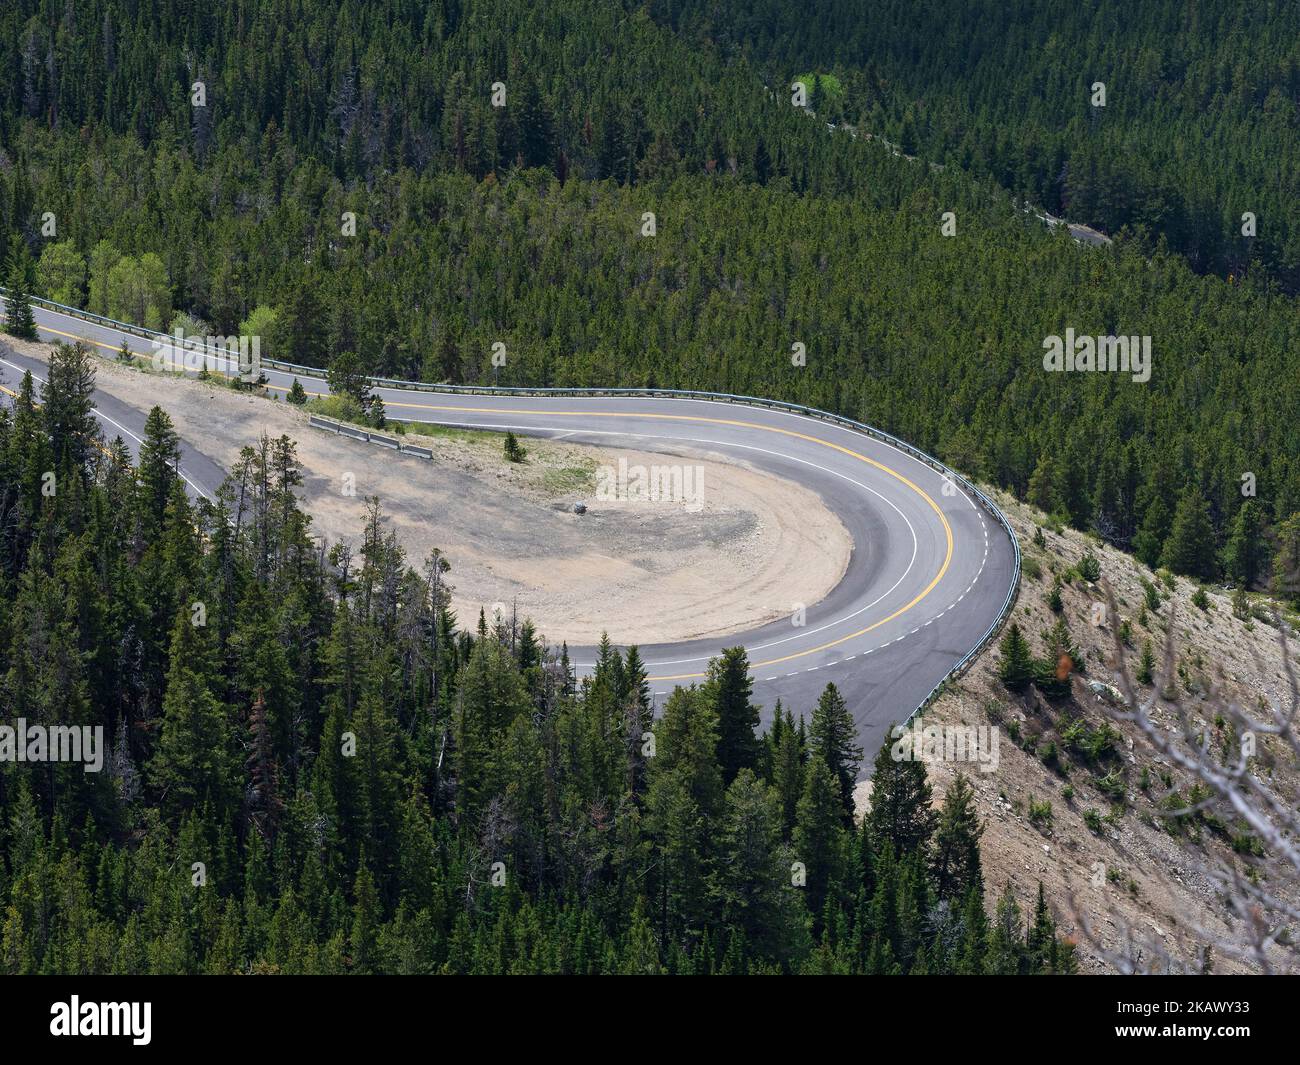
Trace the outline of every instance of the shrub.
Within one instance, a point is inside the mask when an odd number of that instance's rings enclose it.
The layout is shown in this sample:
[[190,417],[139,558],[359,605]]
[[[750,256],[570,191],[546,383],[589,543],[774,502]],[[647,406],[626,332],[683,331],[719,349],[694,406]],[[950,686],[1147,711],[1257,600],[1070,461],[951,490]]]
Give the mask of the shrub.
[[1244,854],[1260,858],[1264,853],[1262,845],[1257,837],[1247,832],[1242,832],[1234,835],[1232,839],[1232,850],[1239,854]]
[[1098,781],[1097,786],[1103,793],[1113,800],[1123,800],[1125,793],[1124,785],[1120,769],[1116,768]]
[[514,433],[507,431],[503,449],[504,456],[507,461],[515,463],[522,463],[526,457],[527,451],[519,442]]
[[1136,675],[1138,683],[1148,685],[1152,684],[1155,659],[1151,640],[1147,638],[1144,642]]
[[310,398],[305,405],[307,410],[327,417],[360,425],[365,423],[365,411],[353,396],[341,394]]
[[1245,587],[1237,588],[1233,596],[1232,603],[1232,614],[1241,621],[1249,621],[1251,616],[1251,602]]
[[386,425],[386,409],[380,396],[371,394],[365,401],[367,412],[367,422],[372,428],[383,429]]
[[1078,571],[1081,578],[1090,583],[1095,583],[1100,579],[1101,573],[1100,562],[1090,549],[1078,563]]

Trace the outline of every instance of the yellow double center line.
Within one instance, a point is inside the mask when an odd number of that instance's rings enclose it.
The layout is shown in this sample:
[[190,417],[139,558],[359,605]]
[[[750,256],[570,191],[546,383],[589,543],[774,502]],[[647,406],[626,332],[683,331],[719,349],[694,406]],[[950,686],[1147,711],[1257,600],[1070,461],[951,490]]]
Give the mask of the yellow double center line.
[[[385,408],[405,408],[446,412],[501,415],[585,418],[623,418],[630,417],[736,427],[759,430],[810,442],[839,452],[869,465],[891,476],[920,496],[937,515],[944,528],[946,540],[946,556],[938,572],[925,588],[909,602],[884,618],[854,632],[811,648],[780,657],[751,663],[751,670],[777,665],[831,648],[871,632],[904,614],[925,599],[938,584],[948,570],[953,556],[954,544],[951,526],[943,512],[930,495],[910,479],[891,468],[854,450],[817,437],[791,430],[744,421],[698,416],[642,412],[632,415],[622,412],[560,411],[536,411],[500,408],[484,408],[385,401]],[[701,673],[647,677],[656,682],[699,679],[708,675]]]
[[[745,421],[697,416],[656,413],[637,413],[634,417],[737,427],[778,434],[810,442],[842,453],[886,473],[919,495],[937,515],[944,529],[946,540],[946,554],[939,571],[924,589],[909,602],[884,618],[854,632],[811,648],[780,657],[751,663],[752,670],[781,664],[829,649],[869,633],[906,613],[926,598],[940,582],[950,566],[954,551],[952,528],[942,510],[928,493],[910,479],[889,467],[854,450],[804,433]],[[629,414],[617,412],[544,411],[467,407],[384,401],[386,407],[460,413],[583,418],[626,418]],[[648,677],[649,682],[662,682],[701,679],[708,675],[702,672]],[[103,343],[43,326],[46,332],[81,340],[108,350],[119,350]],[[286,390],[283,386],[274,385],[269,387]]]

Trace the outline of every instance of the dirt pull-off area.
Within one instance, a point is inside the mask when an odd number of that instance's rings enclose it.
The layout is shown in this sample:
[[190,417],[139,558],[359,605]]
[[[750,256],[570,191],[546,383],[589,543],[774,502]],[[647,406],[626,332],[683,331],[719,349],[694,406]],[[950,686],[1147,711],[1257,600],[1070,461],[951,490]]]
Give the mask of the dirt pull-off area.
[[[281,402],[211,384],[121,366],[101,358],[97,363],[99,389],[143,412],[158,404],[170,414],[182,439],[228,470],[242,448],[265,434],[295,439],[305,478],[300,494],[317,534],[359,544],[367,496],[378,496],[412,563],[418,567],[432,548],[442,548],[452,564],[453,604],[463,624],[474,624],[480,608],[517,606],[553,643],[592,644],[606,630],[615,642],[650,644],[741,632],[821,600],[841,579],[853,548],[849,533],[816,494],[798,485],[702,452],[684,458],[526,438],[527,460],[520,464],[505,462],[500,434],[449,431],[406,438],[435,452],[431,462],[309,428],[305,412]],[[629,467],[683,463],[703,468],[702,494],[676,502],[598,499],[598,466],[618,467],[621,458]],[[355,495],[344,495],[344,474],[355,476]],[[44,357],[46,346],[17,344],[20,349]],[[579,516],[571,508],[581,500],[589,509]]]

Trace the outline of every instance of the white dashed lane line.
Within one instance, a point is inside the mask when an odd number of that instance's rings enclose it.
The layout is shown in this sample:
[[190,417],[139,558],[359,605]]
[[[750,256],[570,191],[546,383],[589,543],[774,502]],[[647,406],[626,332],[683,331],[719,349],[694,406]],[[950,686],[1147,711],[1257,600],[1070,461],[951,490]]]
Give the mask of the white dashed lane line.
[[[823,664],[827,670],[844,665],[860,657],[865,657],[874,651],[883,649],[921,631],[941,618],[963,601],[979,581],[987,564],[988,552],[987,542],[988,536],[987,522],[981,517],[986,545],[980,566],[970,583],[956,599],[932,618],[916,628],[874,648],[868,648],[857,654]],[[786,674],[787,678],[799,675],[799,672],[805,673],[817,671],[824,666],[815,666],[804,670]],[[763,678],[770,681],[776,677]]]
[[[97,409],[92,408],[91,413],[113,426],[139,444],[143,446],[143,440],[120,423]],[[198,495],[207,500],[211,500],[211,496],[185,474],[179,467],[176,472]],[[10,367],[16,371],[22,373],[28,372],[24,368],[6,360],[0,359],[0,363]],[[33,380],[38,383],[44,385],[45,381],[33,374]]]

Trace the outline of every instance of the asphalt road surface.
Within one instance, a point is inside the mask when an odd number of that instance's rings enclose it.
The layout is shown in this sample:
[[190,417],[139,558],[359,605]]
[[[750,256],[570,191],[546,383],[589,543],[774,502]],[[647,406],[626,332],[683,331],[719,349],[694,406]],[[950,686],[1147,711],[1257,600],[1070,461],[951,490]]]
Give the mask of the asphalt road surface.
[[[744,645],[751,663],[756,699],[764,705],[765,724],[777,699],[797,713],[808,714],[827,683],[833,682],[847,699],[869,757],[881,746],[891,725],[904,719],[983,635],[1002,607],[1013,577],[1014,547],[996,519],[929,465],[862,433],[817,419],[771,409],[715,401],[659,398],[491,396],[378,389],[390,418],[500,431],[672,454],[699,448],[739,457],[761,470],[796,481],[817,492],[850,532],[855,546],[845,575],[829,595],[816,604],[790,604],[790,617],[730,637],[641,647],[658,707],[674,686],[700,682],[709,660],[725,646]],[[43,339],[84,339],[109,355],[123,343],[143,356],[152,354],[149,340],[39,307],[33,308]],[[133,449],[139,445],[146,413],[99,393],[96,400],[107,438],[120,435]],[[185,444],[180,468],[192,492],[210,496],[225,474],[214,462]],[[25,369],[44,379],[44,362],[0,352],[0,384],[14,389]],[[295,375],[265,369],[271,390],[287,391]],[[594,656],[591,648],[569,648],[580,671]],[[324,380],[299,376],[309,393],[326,394]]]

